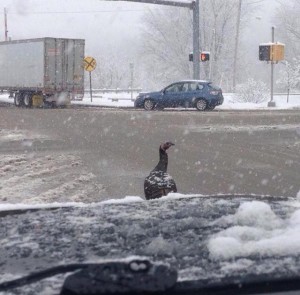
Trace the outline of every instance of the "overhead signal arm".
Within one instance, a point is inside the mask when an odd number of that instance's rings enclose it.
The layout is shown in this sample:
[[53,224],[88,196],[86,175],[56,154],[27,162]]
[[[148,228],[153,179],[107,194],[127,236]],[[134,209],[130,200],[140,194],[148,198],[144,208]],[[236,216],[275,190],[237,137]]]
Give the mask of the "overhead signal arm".
[[172,6],[187,8],[191,9],[193,12],[193,51],[194,55],[193,62],[193,78],[196,79],[200,79],[200,57],[198,53],[200,50],[200,40],[199,36],[200,34],[199,29],[200,31],[199,8],[199,1],[201,0],[181,1],[175,1],[169,0],[171,1],[163,0],[106,0],[109,1],[123,1],[141,3]]
[[175,6],[180,7],[184,7],[192,9],[194,4],[194,1],[187,2],[185,1],[175,1],[157,0],[109,0],[112,1],[124,1],[131,2],[144,3],[160,5]]

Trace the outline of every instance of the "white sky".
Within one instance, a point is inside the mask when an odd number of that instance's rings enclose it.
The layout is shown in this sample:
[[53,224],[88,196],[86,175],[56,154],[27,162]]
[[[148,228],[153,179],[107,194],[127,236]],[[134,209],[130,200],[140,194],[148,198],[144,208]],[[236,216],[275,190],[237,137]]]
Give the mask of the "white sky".
[[[8,13],[8,26],[9,36],[13,39],[19,39],[43,37],[81,38],[86,40],[86,48],[89,54],[93,54],[99,46],[119,45],[135,38],[139,31],[139,23],[144,11],[150,6],[145,4],[94,0],[83,1],[81,0],[67,0],[63,1],[57,0],[42,1],[34,0],[2,0],[0,6],[0,24],[4,24],[4,20],[3,11],[6,6]],[[0,26],[0,40],[4,40],[4,25]],[[151,5],[153,9],[155,5]]]
[[[43,37],[79,38],[86,39],[86,50],[88,55],[97,55],[98,48],[107,48],[129,44],[135,45],[134,42],[140,31],[140,25],[143,14],[147,9],[155,10],[157,6],[149,4],[120,1],[83,0],[50,0],[46,1],[36,0],[1,0],[0,9],[0,40],[4,40],[4,7],[7,7],[8,17],[8,26],[9,36],[13,39],[19,39]],[[254,18],[245,32],[245,37],[250,36],[249,41],[253,40],[253,35],[256,42],[268,42],[271,35],[271,27],[270,16],[274,11],[274,0],[265,0],[265,5],[262,12],[256,14],[261,19]]]

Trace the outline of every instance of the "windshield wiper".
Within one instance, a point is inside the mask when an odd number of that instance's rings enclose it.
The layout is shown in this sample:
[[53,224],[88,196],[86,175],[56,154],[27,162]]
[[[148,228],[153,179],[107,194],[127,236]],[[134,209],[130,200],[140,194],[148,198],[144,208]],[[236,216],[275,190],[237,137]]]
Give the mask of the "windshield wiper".
[[83,264],[74,264],[58,266],[26,276],[22,278],[0,284],[0,291],[7,291],[10,289],[24,286],[55,275],[70,272],[74,272],[65,279],[60,295],[122,294],[146,294],[183,295],[194,295],[199,294],[203,295],[222,294],[248,294],[271,293],[300,290],[300,277],[276,279],[263,279],[258,276],[244,280],[237,281],[236,283],[203,283],[203,281],[198,280],[177,282],[177,271],[167,264],[157,262],[153,262],[144,258],[130,258],[117,261],[109,261],[96,264],[89,263]]
[[97,263],[74,264],[58,266],[34,273],[24,277],[0,284],[0,291],[7,291],[11,289],[31,284],[44,279],[50,277],[60,274],[71,272],[76,272],[67,277],[64,283],[61,293],[62,295],[79,294],[106,294],[113,293],[132,294],[132,292],[145,292],[150,293],[163,291],[168,289],[175,285],[177,280],[177,271],[168,265],[159,262],[154,263],[146,258],[135,258]]
[[0,292],[5,291],[34,283],[47,278],[60,274],[77,271],[82,269],[87,268],[88,264],[70,264],[68,265],[62,265],[46,269],[46,270],[39,271],[20,278],[11,281],[0,283]]

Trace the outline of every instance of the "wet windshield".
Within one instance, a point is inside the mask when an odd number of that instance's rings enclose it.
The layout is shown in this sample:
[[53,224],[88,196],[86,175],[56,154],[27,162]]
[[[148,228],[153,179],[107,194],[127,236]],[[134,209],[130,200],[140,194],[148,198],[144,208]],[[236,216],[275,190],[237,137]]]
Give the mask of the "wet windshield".
[[[250,281],[293,278],[299,276],[300,158],[300,58],[299,20],[300,3],[296,0],[282,2],[243,0],[160,0],[123,1],[75,0],[41,2],[37,1],[2,0],[0,20],[2,25],[0,45],[0,267],[0,293],[7,294],[58,294],[65,280],[75,269],[7,290],[2,283],[54,267],[111,261],[128,261],[140,256],[144,260],[167,265],[176,271],[176,282],[197,281],[197,287],[246,283]],[[147,273],[143,267],[134,263],[133,271]],[[157,286],[149,276],[147,288]]]

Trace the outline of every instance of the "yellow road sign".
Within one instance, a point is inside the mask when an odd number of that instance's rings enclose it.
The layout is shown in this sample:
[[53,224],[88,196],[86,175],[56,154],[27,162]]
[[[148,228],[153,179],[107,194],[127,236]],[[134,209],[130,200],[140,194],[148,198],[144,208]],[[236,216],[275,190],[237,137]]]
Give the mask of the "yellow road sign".
[[97,64],[95,59],[92,57],[88,57],[90,56],[84,58],[84,66],[85,70],[90,72],[94,70],[95,69]]

